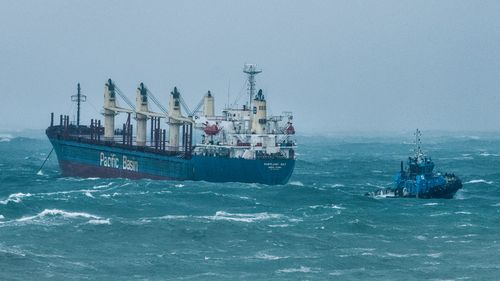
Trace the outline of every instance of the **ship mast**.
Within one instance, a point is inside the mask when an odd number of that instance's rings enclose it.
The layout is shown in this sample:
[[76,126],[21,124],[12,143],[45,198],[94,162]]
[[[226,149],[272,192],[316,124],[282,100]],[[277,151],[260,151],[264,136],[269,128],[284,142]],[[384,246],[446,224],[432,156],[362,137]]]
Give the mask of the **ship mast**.
[[417,160],[421,160],[423,153],[421,149],[421,132],[417,127],[415,134],[414,132],[415,138],[415,156]]
[[251,102],[255,94],[255,75],[260,73],[263,71],[256,68],[258,67],[254,64],[245,64],[243,72],[247,74],[248,74],[248,86],[249,98],[249,102],[248,106],[251,107]]
[[73,102],[77,102],[77,127],[81,126],[80,125],[80,106],[81,102],[85,102],[86,100],[86,95],[82,95],[81,92],[80,82],[77,85],[77,95],[72,95],[71,98]]

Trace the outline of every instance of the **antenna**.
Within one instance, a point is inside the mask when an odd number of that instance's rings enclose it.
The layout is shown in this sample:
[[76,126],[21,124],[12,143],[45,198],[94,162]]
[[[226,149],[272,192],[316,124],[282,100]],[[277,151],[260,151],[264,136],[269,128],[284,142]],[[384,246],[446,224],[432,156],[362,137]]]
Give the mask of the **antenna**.
[[254,64],[246,64],[245,63],[243,72],[247,74],[248,74],[248,79],[249,89],[248,87],[249,93],[249,106],[250,108],[252,98],[253,98],[255,90],[255,75],[260,73],[263,71],[259,69],[258,69],[256,65]]
[[423,154],[421,150],[421,132],[417,127],[415,134],[414,132],[415,138],[415,153],[417,158],[420,158],[422,155]]
[[80,82],[77,85],[77,95],[73,95],[72,94],[71,99],[73,102],[77,102],[77,127],[81,126],[80,125],[80,106],[81,102],[85,102],[86,100],[86,95],[82,95],[81,92]]

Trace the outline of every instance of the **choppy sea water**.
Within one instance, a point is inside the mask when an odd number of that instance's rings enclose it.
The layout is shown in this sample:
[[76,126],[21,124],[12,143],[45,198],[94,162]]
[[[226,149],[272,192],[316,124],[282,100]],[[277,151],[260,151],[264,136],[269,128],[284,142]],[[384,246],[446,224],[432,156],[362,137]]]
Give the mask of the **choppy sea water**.
[[149,180],[60,178],[54,155],[47,163],[41,175],[37,175],[38,169],[50,150],[50,143],[44,139],[14,138],[3,135],[0,139],[0,280],[424,280],[499,280],[500,270],[500,135],[473,136],[459,135],[424,137],[424,150],[433,157],[439,171],[454,172],[462,178],[465,187],[451,200],[395,199],[366,197],[363,193],[391,185],[400,160],[405,160],[413,148],[410,135],[393,137],[300,137],[296,169],[289,184],[280,186],[268,186],[257,184],[155,181]]

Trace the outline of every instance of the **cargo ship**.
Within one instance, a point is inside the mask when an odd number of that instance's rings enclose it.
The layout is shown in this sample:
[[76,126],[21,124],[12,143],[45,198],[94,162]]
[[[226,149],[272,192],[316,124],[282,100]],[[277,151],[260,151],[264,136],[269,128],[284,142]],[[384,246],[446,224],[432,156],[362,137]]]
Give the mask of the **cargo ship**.
[[[209,90],[193,110],[190,110],[176,86],[170,93],[168,108],[141,82],[137,88],[135,105],[130,101],[111,79],[106,82],[104,90],[103,122],[99,119],[91,119],[89,125],[80,125],[80,104],[86,100],[78,83],[77,94],[72,96],[72,100],[77,102],[77,120],[70,121],[69,115],[59,115],[59,125],[54,124],[54,113],[51,113],[51,124],[45,131],[58,160],[62,176],[78,177],[125,178],[137,179],[142,178],[173,180],[192,180],[196,181],[260,183],[269,185],[286,184],[293,173],[296,159],[296,142],[294,138],[293,116],[290,111],[276,116],[268,116],[266,99],[262,90],[256,91],[255,76],[262,72],[255,64],[246,64],[243,69],[248,78],[246,82],[248,99],[244,105],[227,105],[220,115],[215,115],[215,98]],[[119,114],[124,114],[125,123],[119,128],[115,128],[115,117]],[[118,99],[126,103],[128,107],[120,107]],[[195,144],[193,138],[200,138]],[[157,110],[152,110],[153,103]]]

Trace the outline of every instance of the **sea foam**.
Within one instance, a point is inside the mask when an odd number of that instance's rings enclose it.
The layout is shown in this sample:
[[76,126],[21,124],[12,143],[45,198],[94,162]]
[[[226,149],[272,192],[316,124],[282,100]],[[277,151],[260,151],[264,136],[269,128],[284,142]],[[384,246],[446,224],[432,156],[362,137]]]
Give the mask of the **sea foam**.
[[101,217],[86,213],[82,212],[70,212],[62,210],[56,209],[46,209],[36,215],[32,216],[23,217],[19,219],[16,220],[20,222],[31,221],[43,218],[47,216],[61,216],[65,218],[82,218],[93,219],[97,220],[102,218]]
[[471,180],[467,182],[463,183],[465,184],[469,184],[484,183],[489,185],[493,184],[493,181],[487,181],[483,179],[474,179],[476,180]]
[[216,216],[210,217],[210,219],[215,220],[238,221],[236,222],[248,222],[250,223],[258,221],[274,219],[282,217],[282,215],[278,214],[270,214],[266,212],[260,213],[249,214],[229,213],[222,211],[217,211],[215,215]]
[[13,193],[15,194],[10,194],[7,199],[3,200],[0,200],[0,204],[6,205],[7,204],[10,202],[18,203],[22,201],[21,199],[25,197],[29,197],[33,195],[29,193]]

